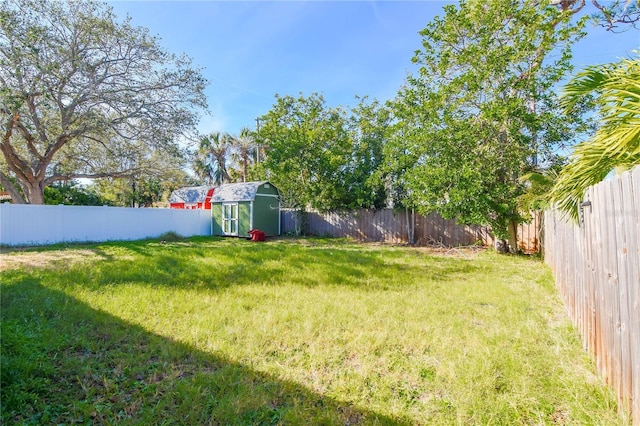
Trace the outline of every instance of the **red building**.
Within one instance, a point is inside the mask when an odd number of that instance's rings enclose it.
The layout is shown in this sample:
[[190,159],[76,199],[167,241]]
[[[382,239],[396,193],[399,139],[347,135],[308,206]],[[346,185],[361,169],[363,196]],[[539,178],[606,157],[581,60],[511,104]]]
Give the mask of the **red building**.
[[211,210],[211,198],[213,195],[215,187],[207,186],[199,186],[197,187],[184,187],[173,191],[169,199],[170,208],[177,209],[204,209]]

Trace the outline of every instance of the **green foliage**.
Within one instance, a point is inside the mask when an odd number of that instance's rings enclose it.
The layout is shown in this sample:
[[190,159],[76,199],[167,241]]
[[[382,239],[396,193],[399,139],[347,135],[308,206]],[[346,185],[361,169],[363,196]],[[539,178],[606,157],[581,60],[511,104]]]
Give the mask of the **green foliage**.
[[228,163],[232,146],[232,138],[230,134],[219,132],[215,132],[200,137],[199,145],[193,165],[194,170],[197,176],[205,181],[206,184],[213,185],[220,185],[226,182],[228,183],[232,181],[231,177],[228,170]]
[[131,181],[135,184],[132,187],[132,191],[129,197],[130,204],[131,206],[146,207],[150,207],[162,199],[162,184],[159,179],[152,178],[137,180],[134,176]]
[[351,199],[347,207],[354,208],[381,208],[385,206],[387,201],[386,178],[381,172],[384,161],[384,146],[387,140],[391,117],[391,111],[376,100],[369,101],[366,97],[361,99],[358,105],[351,110],[351,114],[347,123],[352,146],[352,154],[347,165],[349,168],[348,181],[344,183],[348,189]]
[[571,110],[587,96],[595,94],[595,101],[600,117],[598,129],[593,137],[577,145],[574,149],[568,164],[562,171],[552,191],[552,199],[560,210],[565,211],[574,221],[578,220],[578,206],[582,202],[586,188],[601,181],[612,171],[623,171],[640,164],[640,71],[640,55],[636,51],[636,58],[622,60],[616,63],[590,67],[581,72],[566,85],[563,97],[563,104],[566,110]]
[[184,239],[185,238],[173,231],[170,231],[165,233],[158,237],[158,239],[162,242],[176,242],[184,240]]
[[[177,139],[193,130],[198,120],[197,109],[207,107],[203,91],[206,83],[198,69],[192,68],[189,58],[177,56],[164,51],[146,29],[132,26],[130,20],[118,21],[110,6],[90,0],[67,2],[52,2],[44,0],[3,0],[0,9],[0,108],[2,115],[3,136],[0,145],[0,180],[3,186],[10,186],[16,194],[22,190],[25,202],[42,204],[44,188],[56,182],[80,178],[120,177],[141,174],[154,164],[158,155],[171,158],[180,157]],[[11,176],[17,180],[19,189],[11,182]]]
[[6,176],[0,172],[0,190],[8,192],[12,199],[14,203],[25,203],[24,195],[16,178],[12,176]]
[[45,200],[45,204],[54,205],[64,204],[65,205],[74,205],[97,206],[108,205],[112,203],[98,194],[95,187],[86,188],[73,181],[68,182],[55,184],[49,187],[45,188],[44,194]]
[[219,185],[232,182],[244,182],[260,180],[267,180],[264,168],[260,163],[261,159],[264,155],[262,148],[256,141],[256,134],[248,128],[242,128],[239,135],[216,132],[200,137],[200,143],[193,162],[193,169],[198,177],[208,185]]
[[615,394],[595,376],[595,365],[583,348],[559,301],[550,272],[541,262],[526,257],[500,256],[488,251],[466,257],[434,255],[418,249],[355,244],[343,239],[280,240],[258,245],[244,240],[196,238],[172,242],[146,241],[3,253],[3,268],[12,264],[13,257],[34,256],[30,267],[3,271],[0,295],[1,331],[0,420],[4,424],[299,424],[358,425],[545,424],[627,424],[618,416]]
[[259,147],[255,141],[255,133],[246,127],[241,129],[240,134],[237,136],[232,137],[231,143],[232,147],[232,158],[239,167],[237,171],[240,175],[239,181],[245,182],[250,181],[249,176],[250,176],[249,171],[252,166],[258,162],[259,152],[258,154]]
[[382,150],[389,114],[375,101],[368,104],[364,100],[348,114],[343,108],[328,108],[322,95],[313,94],[308,97],[276,96],[276,103],[268,114],[261,118],[262,124],[258,141],[265,146],[266,158],[264,166],[271,180],[280,190],[286,203],[291,207],[310,207],[322,210],[380,207],[384,205],[385,198],[383,182],[374,175],[382,159]]
[[340,186],[345,174],[344,165],[349,151],[347,135],[344,126],[344,111],[339,108],[331,109],[327,107],[323,97],[316,93],[307,98],[301,95],[297,98],[290,96],[276,97],[276,103],[268,114],[261,118],[260,140],[264,142],[267,153],[266,166],[271,173],[273,182],[279,188],[285,202],[291,207],[303,207],[310,206],[328,209],[340,203],[346,194]]
[[94,182],[92,186],[96,193],[110,204],[118,206],[131,207],[149,207],[156,206],[160,203],[167,201],[173,191],[181,187],[193,185],[196,182],[182,170],[168,164],[165,169],[155,171],[151,171],[142,175],[135,174],[126,178],[110,179],[101,179]]
[[518,211],[525,212],[541,211],[550,207],[551,203],[550,199],[552,189],[559,176],[560,171],[566,162],[563,157],[558,156],[551,159],[550,163],[544,168],[535,168],[520,177],[520,182],[524,184],[525,192],[518,197]]
[[570,68],[570,44],[582,35],[582,23],[572,24],[569,16],[542,2],[518,2],[500,0],[491,2],[462,2],[458,5],[446,5],[444,16],[435,18],[422,32],[422,49],[416,51],[413,61],[420,66],[419,72],[409,77],[393,106],[397,122],[394,136],[387,149],[389,172],[402,178],[397,190],[405,204],[425,213],[435,210],[447,218],[455,218],[464,223],[490,224],[497,237],[506,238],[527,213],[519,211],[517,199],[526,191],[520,177],[538,163],[549,157],[556,144],[568,140],[570,134],[582,125],[579,116],[561,115],[553,87]]

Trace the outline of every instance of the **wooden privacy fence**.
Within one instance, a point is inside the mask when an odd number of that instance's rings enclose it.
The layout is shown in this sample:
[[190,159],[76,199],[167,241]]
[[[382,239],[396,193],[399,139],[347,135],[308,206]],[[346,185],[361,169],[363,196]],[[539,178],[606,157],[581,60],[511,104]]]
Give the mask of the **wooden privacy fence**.
[[[359,209],[361,210],[319,213],[315,211],[301,212],[293,210],[282,210],[282,233],[294,233],[297,226],[303,233],[308,235],[352,238],[359,241],[394,243],[409,243],[409,224],[414,223],[414,240],[417,245],[440,244],[447,247],[480,244],[489,246],[494,244],[494,239],[489,226],[469,225],[461,225],[452,220],[443,219],[439,214],[434,213],[424,216],[401,210],[386,209],[376,210]],[[537,252],[539,248],[538,234],[541,226],[541,215],[535,214],[531,223],[520,225],[518,231],[519,247],[526,252]]]
[[631,410],[634,425],[640,425],[640,176],[640,165],[633,170],[589,188],[586,192],[579,224],[567,222],[556,212],[545,212],[545,260],[552,268],[557,286],[570,316],[582,334],[585,348],[595,354],[598,371],[615,390],[623,408]]

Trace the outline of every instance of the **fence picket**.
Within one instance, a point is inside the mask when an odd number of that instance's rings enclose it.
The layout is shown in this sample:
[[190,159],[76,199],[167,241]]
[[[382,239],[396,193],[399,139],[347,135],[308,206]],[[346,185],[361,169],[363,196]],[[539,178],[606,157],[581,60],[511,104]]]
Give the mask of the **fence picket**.
[[616,179],[614,183],[614,194],[615,224],[617,247],[618,283],[619,322],[617,328],[619,337],[620,351],[619,374],[619,394],[623,396],[623,403],[626,407],[630,407],[630,401],[628,395],[631,395],[630,362],[630,349],[629,326],[628,321],[630,317],[628,293],[629,289],[628,264],[629,258],[628,254],[627,227],[630,225],[626,222],[632,219],[626,217],[627,212],[624,206],[625,193],[623,183],[627,176],[627,174],[620,179]]
[[[340,237],[348,237],[360,241],[370,241],[408,244],[408,228],[413,220],[415,225],[414,240],[419,245],[425,245],[433,243],[449,246],[471,245],[479,242],[483,245],[490,246],[495,242],[490,227],[486,226],[457,224],[455,220],[448,220],[435,213],[424,216],[407,212],[390,209],[372,210],[363,209],[354,211],[320,213],[315,211],[306,211],[307,221],[307,226],[304,232],[309,235]],[[541,223],[541,214],[535,213],[531,223],[520,225],[518,231],[519,237],[519,248],[528,253],[538,252],[539,247],[538,234]],[[282,232],[286,234],[295,232],[294,211],[282,209]]]
[[590,188],[585,192],[585,200],[590,201],[592,206],[584,208],[583,220],[581,224],[570,223],[558,213],[550,211],[544,213],[545,232],[544,253],[546,262],[552,269],[557,287],[571,319],[582,334],[585,347],[594,354],[598,370],[605,380],[617,393],[621,409],[630,411],[634,425],[640,425],[640,190],[640,166]]

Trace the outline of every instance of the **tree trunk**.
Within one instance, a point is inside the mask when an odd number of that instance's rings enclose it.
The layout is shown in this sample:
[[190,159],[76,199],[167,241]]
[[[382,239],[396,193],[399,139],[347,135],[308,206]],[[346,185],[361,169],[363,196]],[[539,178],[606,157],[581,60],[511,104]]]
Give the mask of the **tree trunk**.
[[545,216],[544,211],[540,211],[536,214],[540,215],[540,219],[538,227],[538,231],[537,235],[538,239],[538,251],[544,260],[545,250],[545,225],[544,220]]
[[38,182],[23,182],[23,186],[25,190],[26,194],[26,202],[29,204],[41,205],[44,204],[44,188],[45,186],[43,181]]
[[415,238],[415,210],[416,209],[412,208],[411,215],[411,235],[410,244],[413,245],[416,243]]
[[518,249],[517,232],[518,222],[514,220],[508,222],[507,228],[508,228],[508,239],[496,239],[494,246],[497,251],[501,253],[517,253]]
[[409,212],[409,211],[407,207],[405,207],[405,214],[407,225],[407,230],[408,242],[411,246],[415,244],[415,211],[416,210],[412,209],[410,217]]
[[305,225],[306,217],[306,211],[302,209],[296,208],[293,213],[294,221],[294,231],[296,236],[306,235],[306,223]]
[[243,182],[247,182],[248,163],[248,157],[245,156],[243,159]]
[[510,253],[517,253],[518,251],[517,230],[518,222],[517,222],[513,220],[511,222],[510,220],[508,227],[509,233],[509,237],[508,248]]
[[0,172],[0,183],[9,194],[12,200],[16,204],[26,204],[26,201],[22,194],[4,173]]

